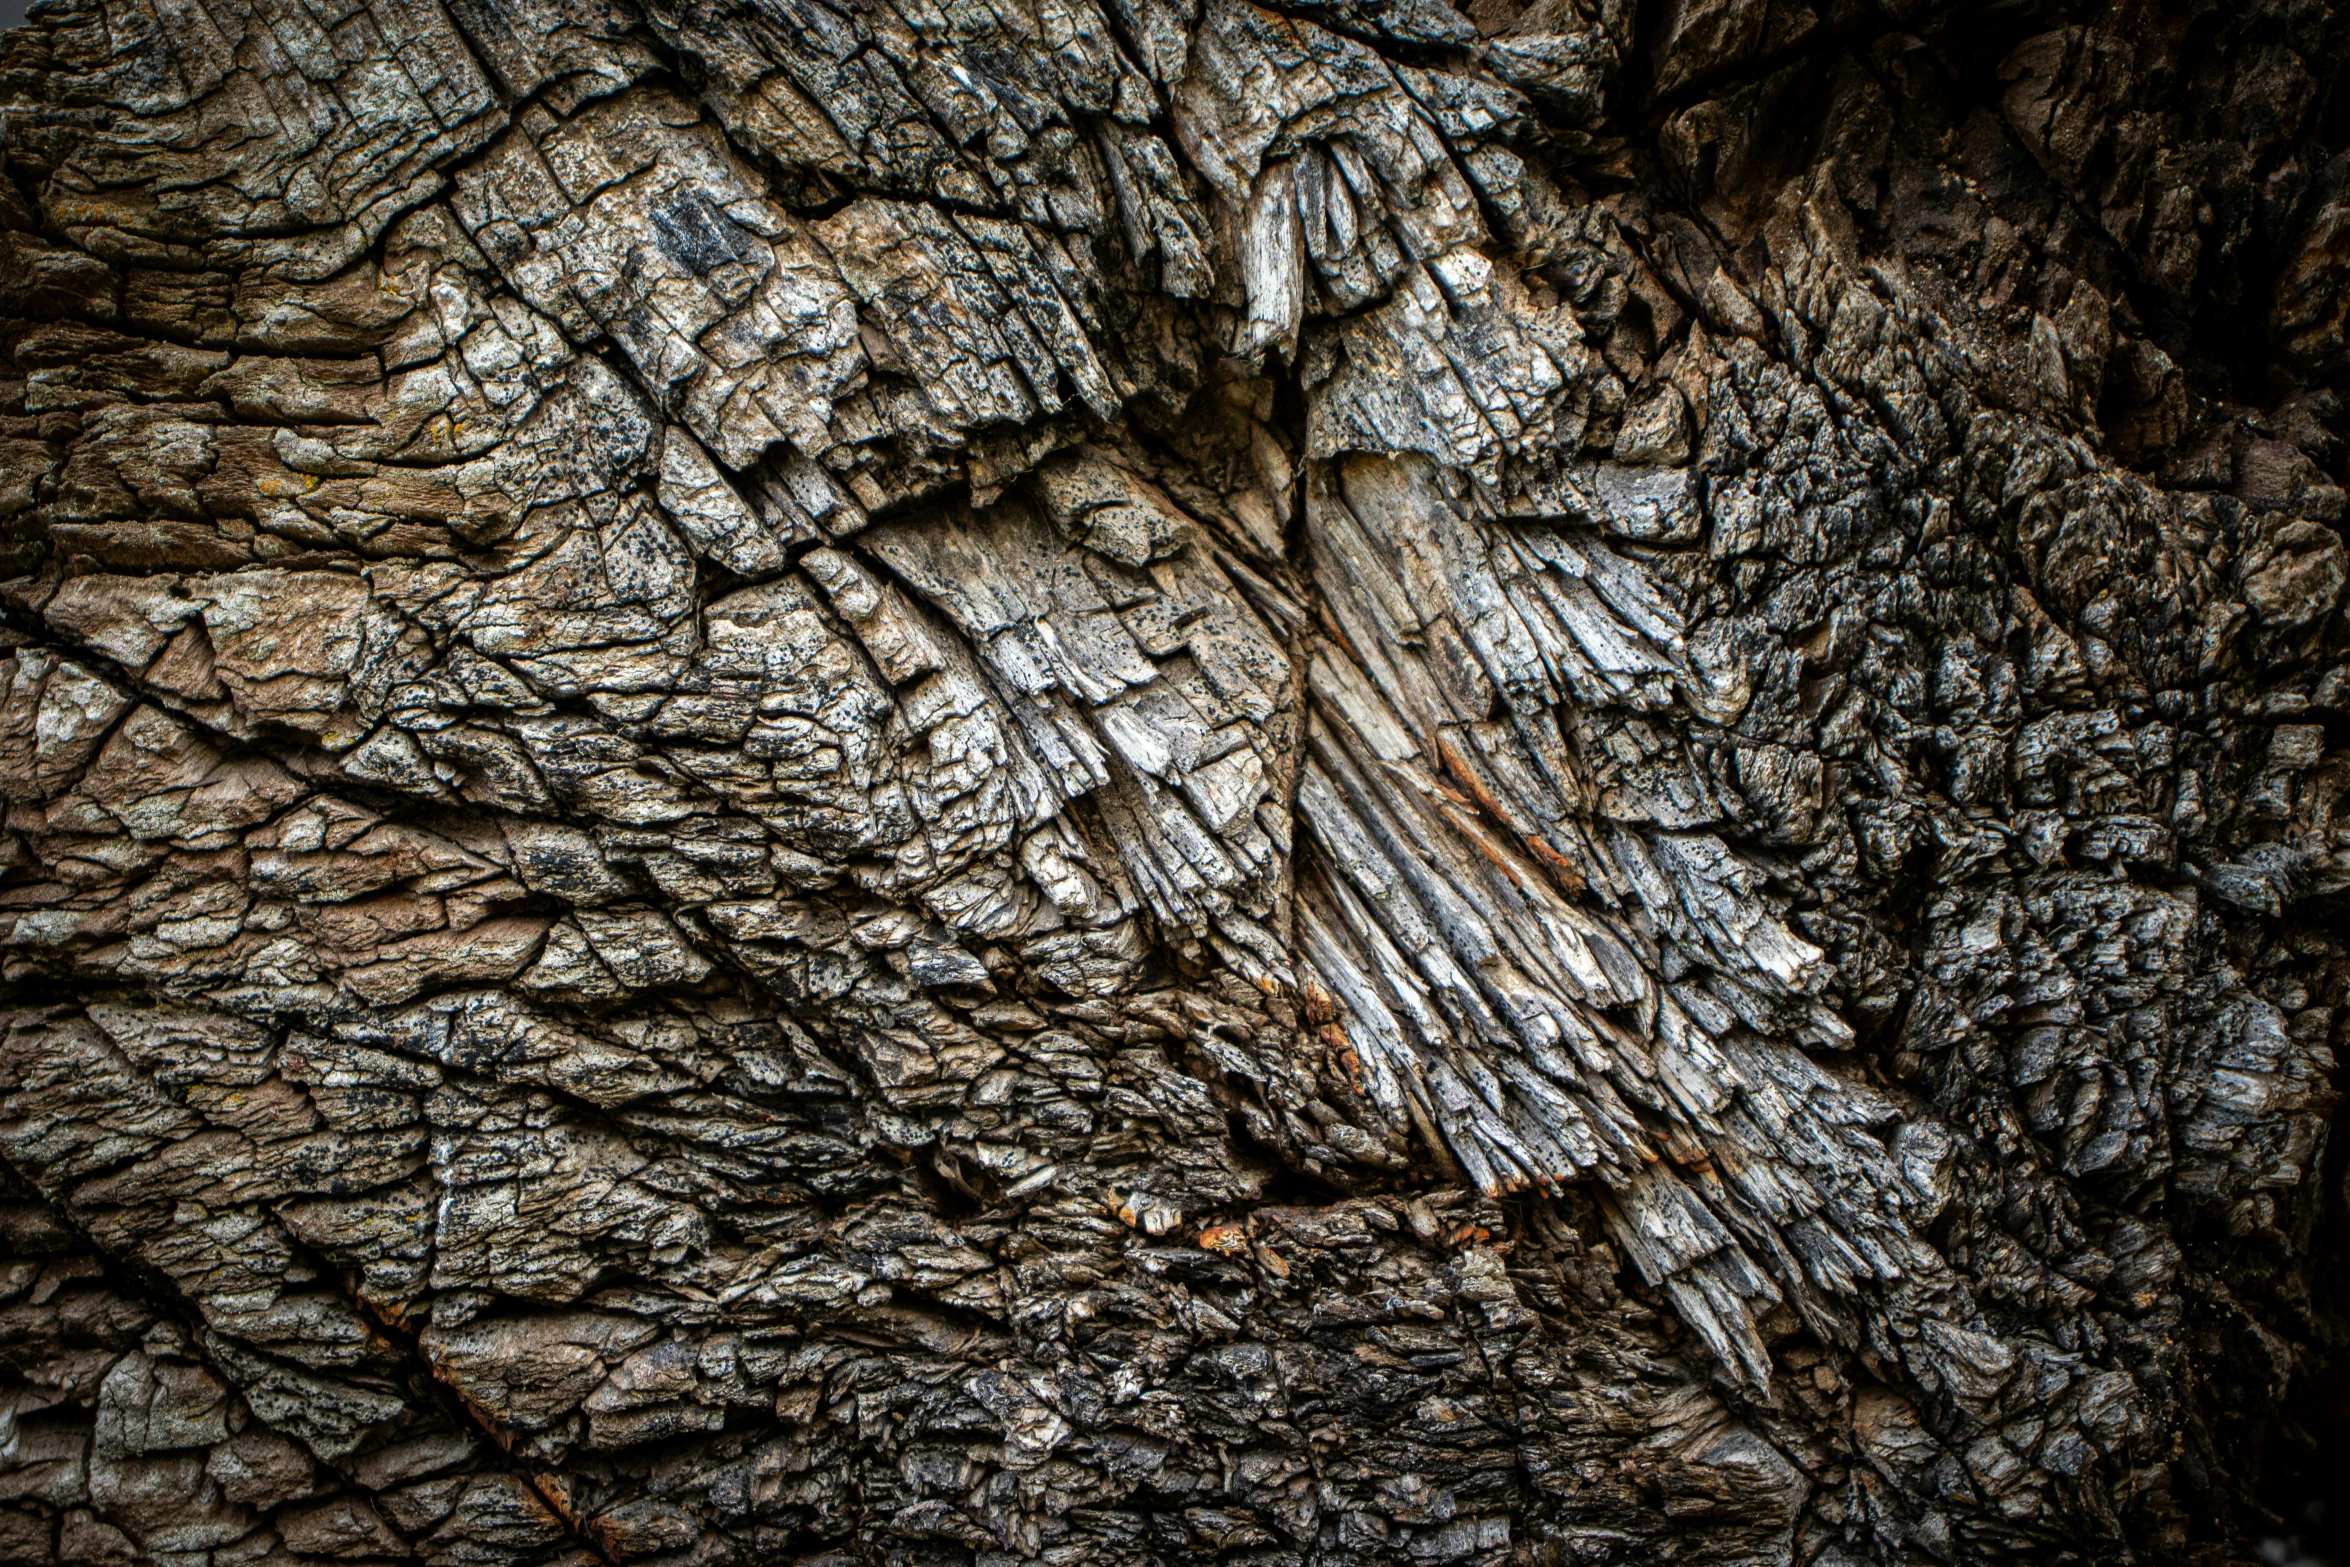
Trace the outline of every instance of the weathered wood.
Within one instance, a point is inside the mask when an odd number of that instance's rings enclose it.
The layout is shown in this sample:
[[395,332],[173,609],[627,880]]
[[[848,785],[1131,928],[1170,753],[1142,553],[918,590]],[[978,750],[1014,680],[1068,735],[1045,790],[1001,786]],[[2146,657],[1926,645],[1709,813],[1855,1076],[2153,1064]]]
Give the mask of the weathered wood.
[[268,1561],[1873,1563],[2244,1560],[2345,1337],[2335,1052],[2350,1003],[2344,396],[2347,18],[2277,0],[2195,15],[2121,0],[1970,6],[1185,0],[880,6],[864,0],[44,1],[0,43],[0,950],[0,1560],[235,1567]]

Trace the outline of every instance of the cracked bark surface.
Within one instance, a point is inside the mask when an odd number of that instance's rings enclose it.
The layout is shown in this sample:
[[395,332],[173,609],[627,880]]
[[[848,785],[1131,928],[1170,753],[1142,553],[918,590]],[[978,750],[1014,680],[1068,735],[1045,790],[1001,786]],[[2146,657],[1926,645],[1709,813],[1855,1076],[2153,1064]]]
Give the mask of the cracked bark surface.
[[0,43],[0,1560],[217,1567],[330,1559],[446,1564],[1779,1563],[2240,1562],[2344,1343],[2342,1169],[2326,1153],[2350,965],[2350,672],[2341,395],[2350,387],[2350,17],[2316,0],[1872,0],[386,0],[46,0]]

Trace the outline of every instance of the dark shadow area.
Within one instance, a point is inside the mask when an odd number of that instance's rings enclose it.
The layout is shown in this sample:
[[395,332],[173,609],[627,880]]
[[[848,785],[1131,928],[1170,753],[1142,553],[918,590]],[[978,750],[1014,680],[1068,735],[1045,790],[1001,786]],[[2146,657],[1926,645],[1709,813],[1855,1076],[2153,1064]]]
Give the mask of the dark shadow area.
[[2350,1354],[2344,1354],[2346,1279],[2350,1272],[2350,1146],[2344,1142],[2350,1115],[2337,1112],[2323,1169],[2325,1201],[2311,1234],[2310,1298],[2316,1308],[2318,1357],[2306,1364],[2266,1441],[2258,1503],[2278,1521],[2258,1542],[2259,1559],[2270,1567],[2343,1567],[2350,1562]]
[[2338,1422],[2319,1438],[2318,1445],[2287,1479],[2279,1497],[2284,1532],[2263,1537],[2258,1547],[2260,1561],[2270,1567],[2341,1567],[2350,1557],[2350,1508],[2341,1492],[2350,1477],[2350,1424]]

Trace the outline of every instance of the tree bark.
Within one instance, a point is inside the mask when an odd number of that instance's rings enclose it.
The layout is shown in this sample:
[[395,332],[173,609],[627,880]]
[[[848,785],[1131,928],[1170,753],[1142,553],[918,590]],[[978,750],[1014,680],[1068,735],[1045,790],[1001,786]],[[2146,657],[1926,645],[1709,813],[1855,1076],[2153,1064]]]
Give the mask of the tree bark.
[[2325,1160],[2350,971],[2350,716],[2341,396],[2350,377],[2350,14],[2319,1],[1473,0],[257,0],[46,0],[0,43],[0,784],[1,1558],[11,1562],[869,1564],[2247,1562],[2342,1376],[2341,1172]]

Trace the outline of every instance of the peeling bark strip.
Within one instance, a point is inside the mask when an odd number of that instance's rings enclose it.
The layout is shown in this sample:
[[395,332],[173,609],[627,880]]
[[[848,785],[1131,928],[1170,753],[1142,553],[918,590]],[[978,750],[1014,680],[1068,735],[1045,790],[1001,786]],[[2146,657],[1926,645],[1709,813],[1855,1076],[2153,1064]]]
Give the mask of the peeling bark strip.
[[2350,715],[2341,396],[2350,389],[2350,13],[2311,3],[1780,4],[1778,0],[955,0],[43,0],[0,44],[0,793],[0,1560],[217,1567],[331,1558],[442,1564],[1615,1563],[2237,1562],[2265,1521],[2291,1407],[2345,1343],[2331,1078],[2350,997]]

